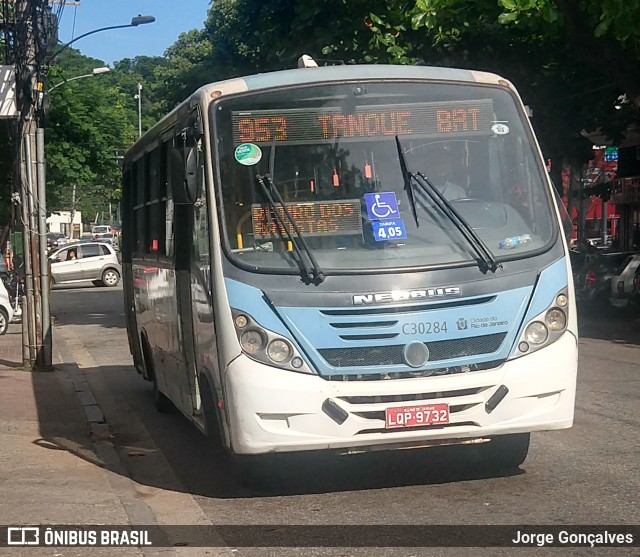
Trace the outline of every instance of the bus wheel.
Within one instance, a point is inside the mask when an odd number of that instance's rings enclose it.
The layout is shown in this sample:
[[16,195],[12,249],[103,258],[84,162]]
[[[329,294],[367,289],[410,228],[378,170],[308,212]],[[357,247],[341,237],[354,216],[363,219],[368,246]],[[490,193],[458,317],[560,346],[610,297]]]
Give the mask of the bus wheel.
[[173,406],[169,398],[160,391],[159,390],[156,377],[155,372],[153,372],[152,379],[153,384],[153,388],[154,404],[157,411],[161,413],[167,413],[172,411]]
[[525,460],[528,453],[530,442],[530,433],[515,434],[501,435],[492,437],[490,442],[482,444],[478,447],[482,461],[486,465],[492,468],[500,470],[508,470],[518,468]]
[[200,389],[201,407],[204,419],[205,433],[216,451],[224,452],[224,445],[216,413],[216,404],[208,380],[202,375],[199,383]]
[[155,368],[154,367],[150,349],[147,340],[143,336],[142,341],[142,348],[144,364],[148,376],[152,379],[153,389],[154,405],[157,411],[161,413],[168,413],[174,408],[169,398],[160,391],[158,386]]

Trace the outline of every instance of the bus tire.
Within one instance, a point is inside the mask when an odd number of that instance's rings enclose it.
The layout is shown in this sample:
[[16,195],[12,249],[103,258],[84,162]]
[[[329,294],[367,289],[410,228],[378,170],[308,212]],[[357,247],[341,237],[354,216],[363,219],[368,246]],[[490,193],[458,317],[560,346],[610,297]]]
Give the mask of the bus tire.
[[203,419],[205,431],[204,432],[215,450],[220,453],[224,453],[224,445],[216,411],[217,407],[213,393],[208,380],[205,376],[201,374],[199,383],[201,403],[201,411],[203,415]]
[[143,362],[147,376],[151,379],[153,387],[153,393],[154,405],[157,411],[161,413],[168,413],[173,409],[173,405],[168,397],[159,390],[155,369],[148,342],[143,335],[141,342],[142,348]]
[[520,433],[495,436],[490,441],[479,446],[482,463],[496,470],[510,470],[518,468],[525,460],[527,456],[530,444],[530,433]]
[[153,372],[152,379],[153,387],[154,405],[156,409],[159,413],[170,413],[173,409],[173,405],[169,398],[165,395],[159,390],[156,377],[155,372]]

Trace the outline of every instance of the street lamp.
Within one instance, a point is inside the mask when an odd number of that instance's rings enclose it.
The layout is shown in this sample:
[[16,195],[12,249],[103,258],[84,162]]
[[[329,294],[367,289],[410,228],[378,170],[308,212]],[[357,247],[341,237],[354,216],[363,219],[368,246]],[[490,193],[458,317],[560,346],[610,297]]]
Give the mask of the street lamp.
[[145,16],[139,15],[131,18],[131,23],[127,24],[104,27],[90,31],[79,36],[61,46],[51,57],[53,59],[75,42],[87,36],[103,31],[137,26],[155,22],[155,16]]
[[61,82],[48,89],[47,94],[49,94],[55,89],[63,85],[72,81],[85,78],[92,77],[106,73],[110,72],[110,68],[105,66],[106,67],[98,67],[93,69],[92,73],[73,77],[68,79],[65,79]]
[[142,131],[141,108],[141,98],[142,84],[138,82],[137,87],[137,94],[134,95],[134,99],[137,99],[138,105],[138,131],[139,133],[138,138],[142,137]]

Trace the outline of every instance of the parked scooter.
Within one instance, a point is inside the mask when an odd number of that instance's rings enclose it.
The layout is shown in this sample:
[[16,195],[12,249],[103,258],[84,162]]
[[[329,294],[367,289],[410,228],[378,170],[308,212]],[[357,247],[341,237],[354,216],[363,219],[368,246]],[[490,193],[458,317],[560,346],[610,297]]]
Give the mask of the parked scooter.
[[0,272],[0,277],[8,293],[11,306],[13,310],[13,321],[19,321],[22,316],[22,306],[21,302],[25,292],[25,283],[24,276],[20,276],[16,271],[8,271]]

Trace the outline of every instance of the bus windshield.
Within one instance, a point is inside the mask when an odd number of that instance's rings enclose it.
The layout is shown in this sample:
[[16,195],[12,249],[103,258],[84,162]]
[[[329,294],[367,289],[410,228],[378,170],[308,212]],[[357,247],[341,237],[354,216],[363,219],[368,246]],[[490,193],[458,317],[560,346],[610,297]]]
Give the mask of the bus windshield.
[[[292,219],[323,271],[394,269],[473,263],[477,255],[460,230],[423,189],[407,187],[402,164],[410,174],[421,175],[445,197],[483,242],[496,260],[512,257],[525,257],[548,247],[555,234],[545,170],[523,117],[509,91],[498,87],[424,82],[364,82],[329,85],[325,84],[247,94],[220,100],[212,106],[211,116],[213,120],[223,231],[231,258],[262,272],[298,272],[300,252],[292,247],[285,225],[293,234]],[[265,175],[284,201],[281,205],[270,204],[258,182]]]

